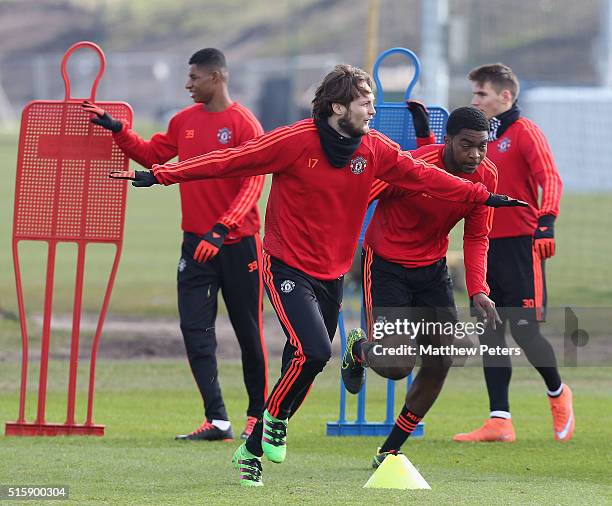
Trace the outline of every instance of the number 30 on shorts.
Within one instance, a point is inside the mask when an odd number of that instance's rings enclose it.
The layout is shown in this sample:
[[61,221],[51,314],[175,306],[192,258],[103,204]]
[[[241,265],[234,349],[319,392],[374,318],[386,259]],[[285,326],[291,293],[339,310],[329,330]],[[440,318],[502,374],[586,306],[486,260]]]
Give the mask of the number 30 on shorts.
[[535,306],[535,301],[533,298],[529,298],[527,299],[523,299],[522,302],[522,307],[525,308],[534,308]]

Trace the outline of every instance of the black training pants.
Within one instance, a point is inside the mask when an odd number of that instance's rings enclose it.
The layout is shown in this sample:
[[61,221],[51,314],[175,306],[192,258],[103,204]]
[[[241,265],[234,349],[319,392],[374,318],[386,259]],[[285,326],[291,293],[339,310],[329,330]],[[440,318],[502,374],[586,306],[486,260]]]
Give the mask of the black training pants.
[[342,298],[343,278],[327,281],[318,280],[271,257],[263,252],[263,276],[267,292],[287,338],[283,354],[281,374],[280,378],[272,390],[266,404],[266,408],[273,417],[287,419],[297,410],[307,394],[317,374],[322,371],[331,356],[331,343],[336,331]]
[[177,278],[180,323],[190,366],[204,403],[205,416],[209,420],[229,420],[222,397],[217,371],[215,323],[217,312],[217,294],[220,289],[242,353],[243,375],[249,399],[247,416],[261,417],[267,392],[267,356],[263,337],[262,310],[263,285],[261,281],[260,242],[258,235],[246,237],[236,243],[224,245],[215,258],[204,263],[195,262],[193,256],[200,239],[197,235],[185,232]]

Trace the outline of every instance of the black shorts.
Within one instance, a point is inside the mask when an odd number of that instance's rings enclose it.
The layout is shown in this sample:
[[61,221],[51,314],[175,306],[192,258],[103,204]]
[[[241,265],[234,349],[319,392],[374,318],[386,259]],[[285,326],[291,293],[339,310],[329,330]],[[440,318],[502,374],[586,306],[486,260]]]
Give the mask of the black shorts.
[[[445,258],[425,267],[407,268],[377,256],[369,246],[364,245],[362,253],[362,263],[364,306],[366,318],[366,326],[369,338],[372,339],[372,324],[378,318],[383,317],[388,320],[393,311],[391,308],[403,308],[398,314],[409,315],[410,319],[440,322],[457,322],[457,313],[454,299],[452,282],[448,272]],[[413,312],[405,313],[406,308],[412,308]]]
[[527,318],[541,321],[545,320],[545,310],[547,300],[545,278],[544,262],[533,248],[533,238],[529,236],[514,237],[489,240],[487,282],[490,288],[490,297],[503,313],[505,308],[521,308],[521,318]]

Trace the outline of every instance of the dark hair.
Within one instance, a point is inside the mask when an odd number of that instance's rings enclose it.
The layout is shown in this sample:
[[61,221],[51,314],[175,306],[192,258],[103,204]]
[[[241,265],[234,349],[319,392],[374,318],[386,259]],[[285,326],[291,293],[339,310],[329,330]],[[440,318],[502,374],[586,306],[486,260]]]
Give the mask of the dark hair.
[[449,136],[457,135],[462,129],[466,129],[478,131],[489,131],[489,122],[483,112],[472,106],[456,108],[449,116],[446,129]]
[[369,74],[362,69],[345,64],[341,64],[334,67],[334,69],[326,75],[316,91],[312,104],[312,117],[316,120],[324,120],[333,115],[332,106],[333,103],[338,103],[348,107],[352,101],[362,95],[364,95],[370,91],[363,88],[364,83],[370,88],[372,88],[372,80]]
[[498,94],[504,89],[508,89],[512,96],[513,100],[516,100],[520,91],[520,87],[518,79],[511,68],[501,63],[494,63],[485,65],[475,68],[469,72],[468,79],[481,85],[488,81]]
[[223,70],[227,68],[224,54],[220,50],[213,48],[206,48],[198,51],[191,56],[188,63],[191,65],[205,66],[210,68]]

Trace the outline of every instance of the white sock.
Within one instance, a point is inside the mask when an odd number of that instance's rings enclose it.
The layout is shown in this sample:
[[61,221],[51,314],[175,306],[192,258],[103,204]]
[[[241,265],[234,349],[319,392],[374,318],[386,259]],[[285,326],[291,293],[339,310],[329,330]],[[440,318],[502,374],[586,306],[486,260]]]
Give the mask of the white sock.
[[219,420],[213,419],[211,423],[215,426],[221,430],[225,431],[229,429],[231,425],[230,421],[226,420]]
[[492,411],[491,410],[490,415],[491,418],[495,417],[496,418],[511,419],[511,415],[510,412],[504,411]]
[[552,391],[548,390],[547,391],[548,396],[553,397],[557,397],[562,393],[563,389],[563,384],[562,382],[560,386],[556,391]]

